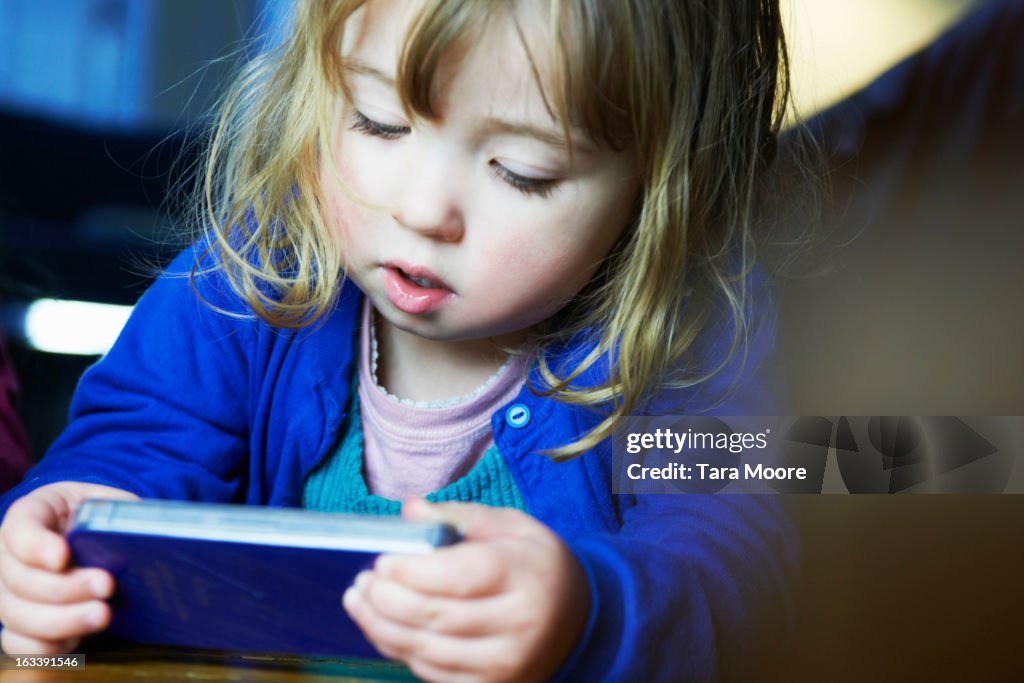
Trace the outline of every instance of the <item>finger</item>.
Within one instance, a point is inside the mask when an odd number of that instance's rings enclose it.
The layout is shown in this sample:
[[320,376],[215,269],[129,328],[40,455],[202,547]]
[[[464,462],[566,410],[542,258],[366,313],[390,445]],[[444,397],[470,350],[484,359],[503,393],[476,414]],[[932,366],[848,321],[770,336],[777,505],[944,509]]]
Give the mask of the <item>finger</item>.
[[376,560],[374,569],[382,577],[403,584],[410,589],[431,594],[456,598],[482,597],[497,594],[505,590],[508,568],[508,563],[500,548],[493,544],[465,542],[424,555],[383,555]]
[[484,679],[479,673],[473,672],[460,671],[434,665],[422,660],[415,660],[407,665],[417,679],[432,683],[478,683]]
[[10,630],[6,627],[0,634],[0,647],[7,655],[45,655],[64,654],[73,652],[80,642],[80,639],[76,638],[61,640],[48,640],[32,638]]
[[348,615],[357,625],[366,637],[382,655],[391,659],[400,659],[400,652],[389,650],[386,643],[378,642],[374,627],[378,619],[372,606],[362,596],[353,585],[347,589],[342,596],[342,605]]
[[404,585],[366,571],[357,576],[355,587],[361,598],[370,604],[377,614],[392,621],[408,626],[453,636],[476,637],[492,634],[501,628],[503,631],[514,616],[509,614],[511,603],[502,595],[477,599],[461,599],[422,593],[408,588]]
[[2,591],[0,595],[0,611],[5,627],[30,638],[55,641],[77,638],[102,630],[109,624],[111,615],[109,606],[104,601],[94,600],[68,605],[42,604],[25,600],[8,591]]
[[409,667],[449,672],[450,676],[459,673],[472,675],[474,680],[522,681],[525,662],[524,652],[509,638],[497,636],[482,638],[462,638],[445,636],[428,633],[419,637],[417,653],[408,660]]
[[34,602],[56,604],[64,604],[82,602],[92,599],[107,599],[113,594],[114,582],[110,574],[103,570],[76,568],[69,571],[57,573],[27,565],[19,561],[9,552],[0,553],[0,577],[4,587],[23,599]]
[[412,629],[391,622],[378,614],[370,603],[363,599],[362,595],[354,588],[350,588],[343,596],[343,606],[362,631],[368,640],[386,657],[408,663],[414,651],[412,645]]
[[420,497],[406,500],[402,508],[402,517],[411,521],[428,521],[448,523],[456,527],[468,540],[480,540],[505,536],[516,536],[527,532],[531,526],[540,524],[522,512],[514,509],[494,507],[476,503],[447,502],[443,503],[431,503]]
[[346,609],[363,631],[367,638],[386,656],[411,664],[415,661],[421,661],[437,667],[459,671],[483,671],[493,667],[503,668],[507,663],[509,646],[506,639],[498,636],[478,638],[465,638],[436,633],[402,624],[388,619],[382,615],[353,588],[345,592],[343,600]]
[[23,563],[52,571],[60,571],[67,565],[70,555],[68,546],[62,535],[56,531],[62,523],[62,518],[67,515],[67,509],[58,509],[49,497],[39,497],[30,495],[15,501],[9,509],[0,530],[0,539],[7,550]]

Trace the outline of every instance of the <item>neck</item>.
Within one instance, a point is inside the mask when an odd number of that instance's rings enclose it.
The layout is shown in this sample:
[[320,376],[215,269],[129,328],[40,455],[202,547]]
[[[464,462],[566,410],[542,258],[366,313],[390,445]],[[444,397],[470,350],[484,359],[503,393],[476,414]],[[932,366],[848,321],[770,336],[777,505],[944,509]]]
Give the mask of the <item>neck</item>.
[[[390,393],[400,398],[417,401],[439,401],[466,395],[484,383],[498,371],[508,356],[497,341],[489,338],[457,341],[443,341],[427,339],[398,328],[374,313],[371,320],[375,327],[379,353],[377,375],[379,384]],[[514,340],[502,339],[503,344]]]

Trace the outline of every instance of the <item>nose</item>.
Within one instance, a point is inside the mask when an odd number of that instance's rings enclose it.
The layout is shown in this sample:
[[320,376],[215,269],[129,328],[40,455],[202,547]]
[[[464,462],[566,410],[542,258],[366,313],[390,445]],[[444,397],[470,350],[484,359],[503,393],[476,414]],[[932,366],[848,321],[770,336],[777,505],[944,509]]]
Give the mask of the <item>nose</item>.
[[458,197],[458,174],[455,161],[446,155],[444,150],[421,141],[418,145],[412,144],[406,159],[406,170],[398,184],[392,215],[399,224],[430,238],[446,242],[457,242],[461,240],[465,231],[463,214]]

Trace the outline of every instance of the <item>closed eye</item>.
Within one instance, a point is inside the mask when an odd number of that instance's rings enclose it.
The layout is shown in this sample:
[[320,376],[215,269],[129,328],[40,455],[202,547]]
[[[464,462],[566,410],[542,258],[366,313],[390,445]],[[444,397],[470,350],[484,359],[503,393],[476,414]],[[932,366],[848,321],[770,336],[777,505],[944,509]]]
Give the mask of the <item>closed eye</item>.
[[411,132],[411,127],[405,126],[398,126],[382,123],[369,118],[359,111],[353,108],[353,122],[350,129],[372,136],[379,137],[388,140],[393,140],[403,136]]
[[558,184],[559,179],[532,178],[513,172],[496,160],[491,160],[490,165],[497,176],[513,188],[527,195],[533,195],[541,197],[548,197]]

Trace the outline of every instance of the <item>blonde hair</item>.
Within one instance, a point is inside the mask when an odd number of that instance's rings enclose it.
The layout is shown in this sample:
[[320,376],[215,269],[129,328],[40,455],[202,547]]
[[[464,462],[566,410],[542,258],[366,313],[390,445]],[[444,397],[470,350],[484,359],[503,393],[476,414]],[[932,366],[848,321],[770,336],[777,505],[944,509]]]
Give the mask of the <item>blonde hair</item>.
[[[565,127],[578,127],[596,143],[634,151],[642,186],[632,222],[587,287],[541,331],[536,352],[546,386],[534,390],[569,404],[603,407],[606,417],[591,433],[548,453],[557,459],[578,455],[612,434],[616,418],[632,413],[660,386],[697,386],[722,369],[730,357],[743,352],[750,331],[748,278],[755,259],[754,219],[781,124],[788,92],[788,64],[777,0],[703,0],[690,2],[579,0],[548,0],[553,70],[541,87],[550,108]],[[294,328],[310,324],[331,310],[343,282],[340,246],[325,225],[318,198],[321,155],[330,140],[334,101],[344,91],[342,41],[346,21],[364,0],[306,0],[300,4],[291,36],[280,49],[251,61],[224,99],[200,184],[210,250],[236,293],[262,318],[274,325]],[[397,77],[398,94],[409,113],[432,118],[431,82],[447,49],[479,29],[489,13],[500,7],[515,20],[515,0],[432,0],[424,3],[405,40]],[[697,340],[719,310],[728,310],[733,334],[727,356],[708,367],[692,362]],[[545,350],[578,334],[589,334],[595,342],[590,353],[571,368],[554,367]],[[606,380],[594,386],[579,386],[581,376],[604,359],[614,359]]]

